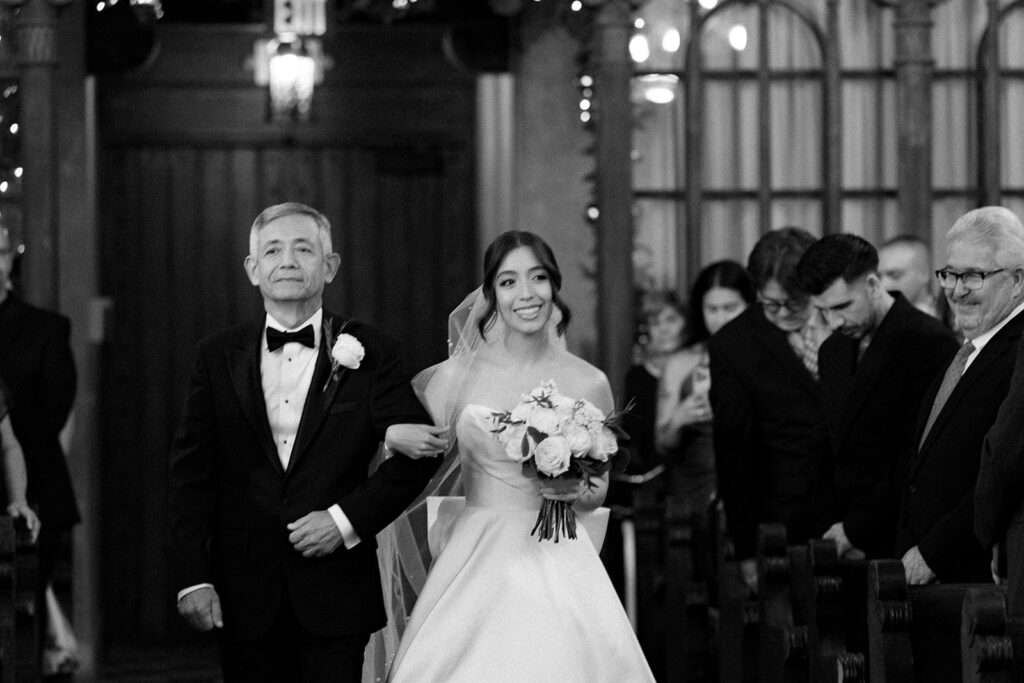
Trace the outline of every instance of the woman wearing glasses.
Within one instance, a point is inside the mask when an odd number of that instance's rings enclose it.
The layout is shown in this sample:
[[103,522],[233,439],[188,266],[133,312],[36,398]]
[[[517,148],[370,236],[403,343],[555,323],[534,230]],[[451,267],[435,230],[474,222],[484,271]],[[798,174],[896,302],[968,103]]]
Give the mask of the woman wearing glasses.
[[796,264],[815,238],[801,229],[789,227],[769,232],[758,241],[749,257],[747,270],[753,281],[759,306],[751,306],[708,341],[712,382],[710,393],[719,494],[725,505],[727,524],[746,585],[756,591],[756,534],[759,523],[780,522],[786,525],[789,543],[799,543],[821,534],[815,521],[815,485],[820,459],[828,448],[827,426],[816,376],[816,350],[827,333],[797,285]]

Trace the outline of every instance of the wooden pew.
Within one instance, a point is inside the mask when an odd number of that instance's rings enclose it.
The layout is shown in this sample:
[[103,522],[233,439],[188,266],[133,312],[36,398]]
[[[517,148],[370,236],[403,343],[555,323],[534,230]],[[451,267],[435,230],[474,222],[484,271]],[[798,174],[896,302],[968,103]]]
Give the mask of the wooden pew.
[[715,633],[717,648],[718,682],[723,683],[750,683],[758,681],[758,643],[759,609],[758,604],[743,581],[731,541],[726,532],[724,507],[720,499],[712,502],[713,516],[712,556],[714,563],[713,574],[715,578],[708,594],[712,608],[712,628]]
[[1008,615],[1006,605],[1006,588],[992,585],[969,588],[963,603],[961,639],[962,680],[966,683],[1012,683],[1024,680],[1024,617]]
[[976,589],[985,590],[987,586],[980,584],[936,584],[924,586],[907,586],[902,563],[896,559],[870,562],[868,589],[868,625],[869,637],[868,662],[871,683],[961,683],[964,665],[961,658],[964,605],[969,592]]
[[672,495],[666,497],[663,535],[664,578],[665,640],[665,680],[680,683],[706,681],[714,665],[708,655],[711,642],[709,616],[709,592],[707,582],[697,575],[695,553],[695,514]]
[[35,547],[26,531],[19,529],[12,518],[0,515],[0,681],[7,683],[14,681],[21,683],[39,680],[38,651],[38,640],[27,641],[28,636],[32,634],[30,618],[21,615],[20,603],[25,597],[25,592],[30,591],[27,598],[34,613],[35,585],[32,581],[31,570],[31,558],[35,558]]
[[626,612],[655,674],[661,675],[664,664],[661,650],[664,628],[663,601],[659,600],[663,560],[661,553],[661,540],[664,514],[663,495],[665,466],[659,465],[643,474],[612,473],[612,489],[607,501],[611,509],[610,526],[601,552],[610,576],[619,589]]
[[762,525],[759,538],[761,679],[763,683],[802,681],[859,683],[867,681],[867,606],[865,598],[868,564],[863,561],[839,560],[834,542],[816,539],[797,546],[786,546],[784,529],[777,525]]
[[808,629],[813,611],[813,580],[807,546],[788,546],[785,527],[780,524],[764,524],[759,527],[758,546],[759,662],[762,683],[807,683],[810,679],[810,665],[808,657]]
[[867,681],[867,604],[865,598],[869,565],[863,561],[840,560],[834,542],[820,539],[808,541],[809,585],[798,587],[801,593],[810,595],[812,610],[809,620],[808,646],[811,680],[825,682],[840,681],[855,683]]
[[[40,587],[38,581],[38,557],[37,546],[31,542],[29,533],[19,524],[15,524],[15,562],[14,583],[15,607],[14,622],[16,661],[12,680],[18,683],[33,683],[41,680],[40,621],[40,610],[45,608],[40,599]],[[4,683],[9,680],[5,676]]]

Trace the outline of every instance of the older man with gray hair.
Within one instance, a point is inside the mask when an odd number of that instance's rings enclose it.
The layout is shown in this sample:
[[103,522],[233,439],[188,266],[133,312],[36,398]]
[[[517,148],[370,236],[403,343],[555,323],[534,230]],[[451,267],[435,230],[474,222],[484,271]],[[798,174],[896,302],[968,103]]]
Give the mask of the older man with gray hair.
[[1024,322],[1024,225],[1009,209],[991,206],[972,210],[957,220],[948,233],[946,262],[935,274],[965,338],[964,345],[925,395],[916,431],[917,452],[911,462],[903,495],[897,543],[910,584],[990,581],[989,553],[974,536],[974,494],[984,440],[1010,387]]

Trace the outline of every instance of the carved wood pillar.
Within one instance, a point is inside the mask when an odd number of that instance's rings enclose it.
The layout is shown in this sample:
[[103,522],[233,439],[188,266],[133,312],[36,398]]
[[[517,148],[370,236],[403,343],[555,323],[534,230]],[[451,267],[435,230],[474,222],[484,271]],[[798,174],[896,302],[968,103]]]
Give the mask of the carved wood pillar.
[[932,76],[934,61],[931,42],[932,8],[942,0],[874,0],[878,4],[895,8],[895,64],[897,79],[896,117],[898,156],[898,214],[900,231],[914,234],[929,240],[932,228],[932,154],[933,136],[932,113]]
[[596,21],[595,50],[595,94],[598,99],[598,114],[595,119],[596,149],[596,201],[599,212],[597,224],[597,275],[598,297],[597,319],[599,363],[619,395],[630,362],[634,321],[633,281],[632,168],[631,158],[633,121],[630,94],[633,66],[628,47],[633,28],[632,18],[633,4],[625,0],[608,0],[601,5]]
[[56,138],[55,72],[57,65],[56,35],[58,11],[72,0],[2,0],[6,4],[19,9],[15,22],[18,64],[20,68],[21,144],[24,173],[22,209],[24,218],[23,228],[25,249],[22,266],[22,283],[27,300],[48,308],[57,308],[59,303],[58,212],[58,160]]

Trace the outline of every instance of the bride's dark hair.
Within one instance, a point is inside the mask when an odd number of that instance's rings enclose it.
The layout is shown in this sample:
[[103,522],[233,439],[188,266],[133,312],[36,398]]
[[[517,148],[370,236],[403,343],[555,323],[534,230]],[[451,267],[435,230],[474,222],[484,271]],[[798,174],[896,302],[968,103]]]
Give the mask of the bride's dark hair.
[[486,309],[477,323],[481,337],[485,337],[486,330],[490,325],[496,313],[495,279],[501,265],[509,253],[520,247],[527,247],[533,252],[550,279],[553,295],[553,303],[561,313],[561,320],[557,323],[556,330],[559,335],[563,334],[571,319],[571,312],[559,295],[562,282],[562,277],[553,252],[549,245],[538,235],[525,231],[507,231],[495,239],[487,248],[484,258],[484,275],[482,289],[487,305]]

